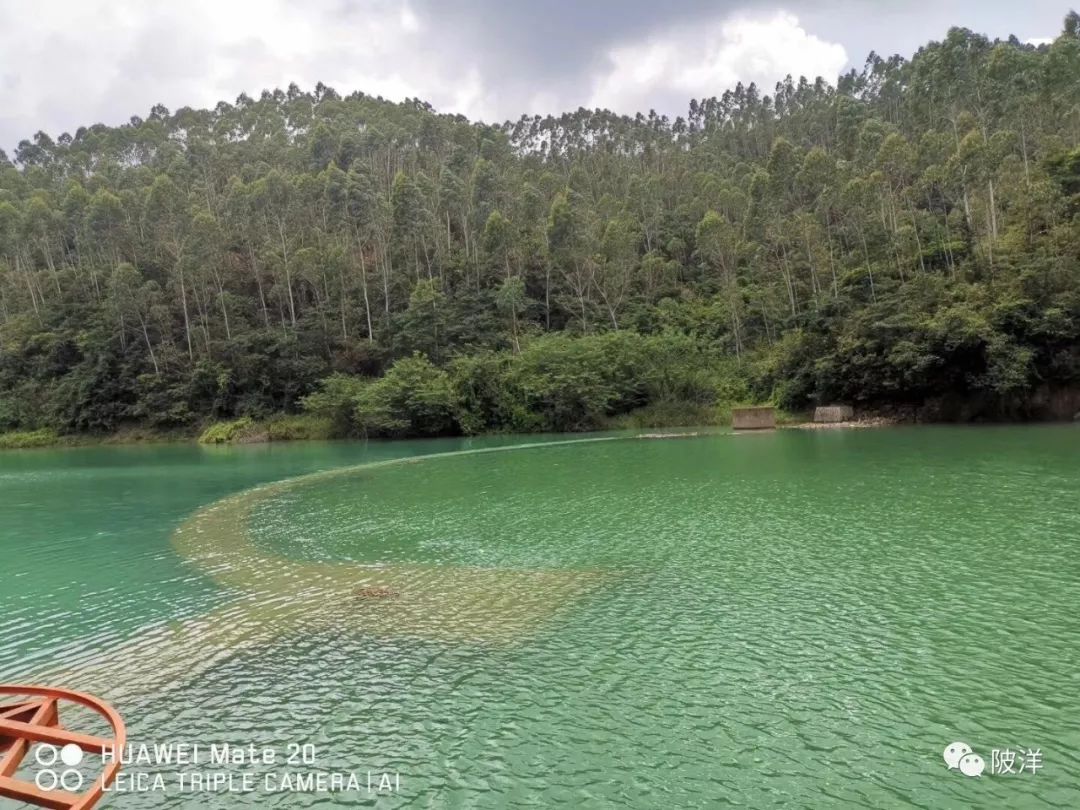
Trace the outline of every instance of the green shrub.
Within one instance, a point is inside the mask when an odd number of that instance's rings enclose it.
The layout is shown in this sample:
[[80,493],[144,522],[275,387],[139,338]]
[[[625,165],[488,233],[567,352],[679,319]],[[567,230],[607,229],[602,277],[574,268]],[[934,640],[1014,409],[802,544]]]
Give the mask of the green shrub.
[[529,342],[511,364],[508,382],[518,393],[524,410],[533,417],[529,426],[511,425],[512,429],[536,429],[548,431],[579,431],[599,427],[607,417],[645,404],[647,400],[643,382],[637,374],[641,362],[642,336],[627,332],[613,332],[601,335],[573,338],[563,335],[548,335]]
[[487,431],[510,431],[527,432],[538,429],[538,418],[529,411],[521,391],[510,384],[510,372],[516,357],[509,352],[489,352],[458,357],[450,364],[449,371],[459,407],[457,418],[461,431],[466,434],[475,434]]
[[361,393],[372,381],[368,378],[343,374],[334,374],[319,382],[318,390],[300,400],[306,414],[331,422],[334,436],[347,436],[356,432],[355,412]]
[[435,366],[423,355],[415,353],[395,362],[383,377],[362,387],[358,396],[355,411],[356,424],[363,435],[380,436],[431,436],[454,432],[457,425],[458,400],[448,374]]

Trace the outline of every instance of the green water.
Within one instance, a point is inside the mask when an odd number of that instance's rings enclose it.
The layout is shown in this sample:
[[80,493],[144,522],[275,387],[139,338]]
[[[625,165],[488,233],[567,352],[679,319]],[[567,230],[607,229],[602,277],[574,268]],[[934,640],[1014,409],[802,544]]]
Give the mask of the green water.
[[[117,704],[135,742],[228,741],[275,747],[310,742],[324,771],[400,772],[400,794],[126,793],[110,796],[107,807],[921,807],[1080,807],[1080,677],[1076,673],[1080,626],[1080,429],[1072,427],[928,428],[723,435],[665,441],[612,440],[511,448],[536,439],[203,449],[190,446],[0,453],[0,681],[56,680],[67,672]],[[961,739],[990,761],[991,748],[1040,748],[1043,768],[1035,774],[966,777],[945,767],[941,751]],[[181,647],[189,663],[180,676],[139,639],[163,632],[161,649]],[[393,583],[387,599],[338,598],[352,576],[359,583]],[[211,503],[259,484],[334,469],[339,473],[297,479],[204,512]],[[411,455],[412,462],[362,466]]]

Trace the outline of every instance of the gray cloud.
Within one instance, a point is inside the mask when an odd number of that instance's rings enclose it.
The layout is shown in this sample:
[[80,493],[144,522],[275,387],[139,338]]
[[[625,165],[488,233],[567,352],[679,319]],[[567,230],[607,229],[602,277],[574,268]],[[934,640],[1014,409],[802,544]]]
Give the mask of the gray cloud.
[[30,7],[20,0],[0,0],[0,146],[9,147],[40,129],[54,135],[96,122],[115,124],[145,113],[153,104],[202,106],[294,82],[309,87],[321,80],[345,93],[357,89],[395,99],[418,95],[439,108],[493,120],[601,104],[629,113],[652,108],[671,114],[682,114],[690,96],[718,94],[737,81],[775,82],[786,73],[831,73],[861,64],[869,51],[906,54],[958,23],[994,36],[1028,39],[1056,36],[1067,8],[1056,2],[873,2],[861,0],[712,2],[697,0],[659,4],[652,0],[556,0],[520,3],[497,0],[193,0],[183,3],[147,3],[140,0],[83,0]]

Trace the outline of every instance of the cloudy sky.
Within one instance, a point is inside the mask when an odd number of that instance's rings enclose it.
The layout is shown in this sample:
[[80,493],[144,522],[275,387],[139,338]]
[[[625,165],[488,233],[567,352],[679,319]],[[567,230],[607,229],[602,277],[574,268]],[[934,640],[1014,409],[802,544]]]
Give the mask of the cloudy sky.
[[653,109],[671,114],[684,114],[689,98],[718,95],[741,80],[771,85],[787,74],[834,78],[849,66],[861,66],[868,52],[909,54],[923,42],[941,38],[951,25],[961,24],[995,37],[1015,34],[1025,41],[1052,38],[1059,32],[1068,4],[1043,0],[788,0],[782,3],[716,0],[339,0],[55,0],[49,3],[0,0],[0,148],[6,148],[42,129],[54,136],[93,123],[121,124],[134,114],[145,116],[152,104],[201,107],[294,82],[307,89],[320,80],[344,94],[356,89],[394,99],[422,97],[440,109],[490,121],[599,105],[628,113]]

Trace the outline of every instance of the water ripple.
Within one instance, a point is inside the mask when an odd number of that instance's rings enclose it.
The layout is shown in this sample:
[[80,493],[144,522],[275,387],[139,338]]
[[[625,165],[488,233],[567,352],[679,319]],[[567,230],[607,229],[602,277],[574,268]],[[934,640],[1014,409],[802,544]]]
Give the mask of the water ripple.
[[[0,593],[0,677],[48,674],[51,661],[118,702],[137,739],[227,739],[280,747],[294,741],[315,744],[324,770],[400,771],[403,793],[391,797],[305,794],[115,796],[114,807],[718,807],[1080,807],[1080,735],[1070,721],[1080,707],[1074,652],[1080,642],[1080,519],[1075,429],[910,430],[704,438],[675,442],[607,442],[444,456],[328,474],[241,493],[182,520],[173,554],[165,543],[120,544],[116,584],[86,593],[78,576],[57,577],[36,564],[87,539],[86,532],[43,534],[24,564]],[[989,759],[991,748],[1041,747],[1046,763],[1039,774],[968,779],[945,768],[940,751],[960,738]],[[117,519],[151,521],[136,508]],[[119,677],[116,660],[133,662]]]

